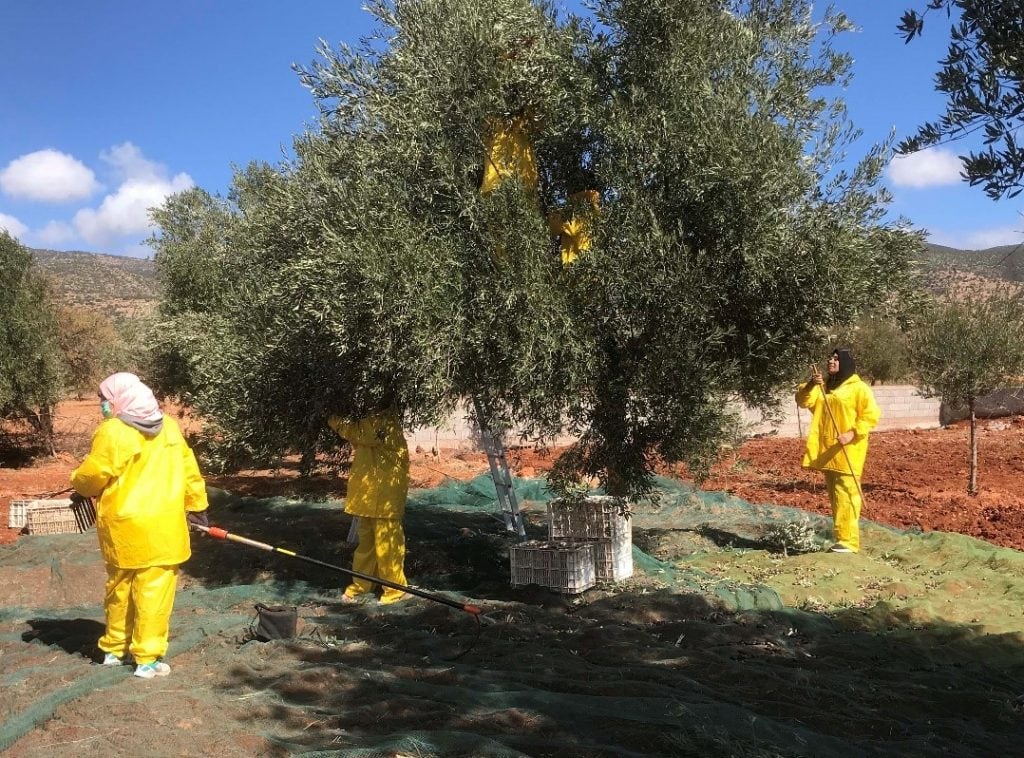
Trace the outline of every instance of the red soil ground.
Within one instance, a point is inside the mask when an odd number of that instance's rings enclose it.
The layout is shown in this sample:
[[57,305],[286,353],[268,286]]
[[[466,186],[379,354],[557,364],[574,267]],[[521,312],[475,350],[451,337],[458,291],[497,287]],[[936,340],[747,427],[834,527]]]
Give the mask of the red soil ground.
[[[942,429],[884,432],[873,435],[863,484],[866,503],[862,517],[893,526],[957,532],[981,538],[1004,547],[1024,549],[1024,417],[979,422],[979,496],[967,495],[969,443],[966,423]],[[770,437],[751,440],[724,455],[703,488],[726,491],[753,503],[775,503],[828,514],[828,500],[819,474],[800,469],[803,441]],[[98,410],[92,400],[62,403],[57,417],[58,454],[28,461],[0,460],[0,543],[15,541],[19,531],[6,528],[9,500],[44,496],[67,487],[69,473],[88,449],[91,432],[98,420]],[[209,477],[210,484],[241,493],[257,495],[292,494],[300,491],[340,497],[345,490],[341,478],[323,475],[300,487],[293,467],[274,471],[245,471],[231,476]],[[437,455],[417,450],[412,452],[412,485],[419,487],[435,486],[446,478],[468,479],[488,470],[483,454],[442,451]],[[524,449],[510,452],[510,465],[519,476],[538,476],[547,469],[554,457]]]

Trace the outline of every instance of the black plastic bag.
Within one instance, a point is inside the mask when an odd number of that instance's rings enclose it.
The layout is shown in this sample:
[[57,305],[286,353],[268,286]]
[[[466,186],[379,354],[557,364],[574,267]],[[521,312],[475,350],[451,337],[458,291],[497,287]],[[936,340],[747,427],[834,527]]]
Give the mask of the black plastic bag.
[[262,642],[283,639],[291,639],[295,637],[297,632],[297,606],[267,606],[258,602],[255,606],[257,616],[253,623],[251,631],[252,638]]

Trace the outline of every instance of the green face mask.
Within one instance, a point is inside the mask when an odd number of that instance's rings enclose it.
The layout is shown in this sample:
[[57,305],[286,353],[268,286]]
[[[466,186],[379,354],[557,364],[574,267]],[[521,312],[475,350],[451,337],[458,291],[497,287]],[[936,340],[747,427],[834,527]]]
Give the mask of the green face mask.
[[100,406],[101,412],[104,418],[113,418],[113,413],[111,403],[107,400],[101,400]]

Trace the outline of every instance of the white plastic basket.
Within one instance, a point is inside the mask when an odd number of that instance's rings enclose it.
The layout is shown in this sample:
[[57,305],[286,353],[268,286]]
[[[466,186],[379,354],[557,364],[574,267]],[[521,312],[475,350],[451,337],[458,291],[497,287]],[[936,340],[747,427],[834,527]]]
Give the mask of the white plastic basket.
[[631,532],[631,519],[622,511],[621,500],[608,496],[589,496],[580,500],[552,500],[548,504],[549,540],[614,539]]
[[564,594],[578,594],[592,587],[596,582],[596,574],[593,543],[560,543],[531,541],[509,547],[512,586],[536,584]]
[[24,528],[27,522],[27,516],[28,510],[38,501],[32,500],[26,500],[11,500],[9,504],[9,520],[8,527],[14,529],[20,529]]
[[83,533],[94,525],[96,520],[96,512],[92,500],[86,500],[74,505],[70,499],[40,500],[26,501],[24,528],[28,534],[48,534]]
[[634,573],[632,554],[632,544],[631,533],[628,532],[613,539],[605,539],[588,541],[594,546],[595,576],[598,581],[620,581],[631,577]]

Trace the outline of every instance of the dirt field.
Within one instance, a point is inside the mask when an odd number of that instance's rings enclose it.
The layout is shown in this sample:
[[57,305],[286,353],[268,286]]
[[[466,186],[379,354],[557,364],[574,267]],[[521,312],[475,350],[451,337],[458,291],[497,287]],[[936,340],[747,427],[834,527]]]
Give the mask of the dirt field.
[[[944,429],[885,432],[873,435],[863,482],[866,504],[862,518],[897,527],[955,532],[983,539],[1001,546],[1024,550],[1024,417],[979,421],[979,496],[967,496],[969,433],[965,422]],[[820,474],[801,469],[802,440],[767,437],[748,441],[737,450],[725,453],[703,489],[725,491],[750,502],[791,506],[823,514],[830,513]],[[59,408],[57,425],[61,450],[55,458],[44,457],[19,466],[0,466],[0,525],[6,525],[8,500],[44,495],[68,487],[68,474],[88,449],[88,438],[97,420],[95,402],[67,402]],[[411,479],[413,487],[433,487],[448,478],[469,479],[488,470],[485,455],[441,450],[437,456],[420,450],[412,453]],[[294,468],[274,471],[250,471],[209,479],[213,485],[241,494],[264,496],[299,494]],[[542,476],[553,459],[527,449],[511,451],[509,458],[514,474],[526,477]],[[335,477],[320,477],[301,488],[306,495],[342,497],[345,483]],[[17,532],[0,528],[0,544],[16,540]],[[687,480],[685,470],[665,472]]]
[[[861,517],[893,526],[955,532],[984,539],[1001,546],[1024,550],[1024,417],[980,421],[979,450],[979,496],[967,496],[969,443],[969,426],[964,422],[944,429],[885,432],[871,437],[863,484],[866,504]],[[708,489],[723,489],[751,502],[788,505],[826,514],[830,512],[820,475],[800,469],[799,463],[804,444],[798,439],[768,439],[749,441],[716,468],[714,477],[703,486]]]
[[[803,508],[820,535],[828,536],[827,501],[819,476],[801,472],[799,440],[756,439],[725,455],[705,487],[723,494],[677,494],[673,500],[637,507],[633,519],[635,578],[572,597],[508,583],[508,541],[488,508],[409,506],[407,574],[415,585],[479,604],[486,610],[481,627],[465,614],[418,598],[390,607],[339,604],[343,575],[197,536],[180,582],[169,654],[172,676],[147,682],[95,664],[95,641],[101,631],[103,571],[93,533],[38,537],[0,531],[0,672],[0,752],[19,758],[59,755],[236,756],[270,755],[407,756],[684,756],[1015,755],[1024,726],[1024,567],[1024,545],[1024,424],[1004,420],[985,422],[980,444],[980,497],[967,497],[967,429],[875,434],[865,475],[864,552],[855,556],[779,554],[764,547],[765,524],[792,521]],[[291,469],[210,478],[213,520],[232,530],[345,566],[351,561],[341,479],[323,476],[301,489]],[[62,405],[59,422],[61,454],[34,461],[6,460],[0,470],[0,526],[7,523],[7,500],[63,490],[97,420],[95,402]],[[418,488],[485,472],[483,455],[414,452],[412,478]],[[298,606],[300,637],[292,642],[244,642],[254,602]],[[515,450],[510,462],[522,477],[542,475],[550,459]],[[530,535],[543,536],[544,504],[526,502]]]

